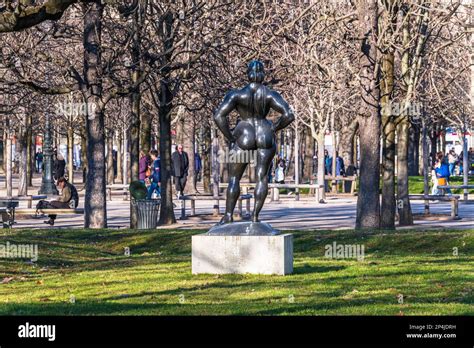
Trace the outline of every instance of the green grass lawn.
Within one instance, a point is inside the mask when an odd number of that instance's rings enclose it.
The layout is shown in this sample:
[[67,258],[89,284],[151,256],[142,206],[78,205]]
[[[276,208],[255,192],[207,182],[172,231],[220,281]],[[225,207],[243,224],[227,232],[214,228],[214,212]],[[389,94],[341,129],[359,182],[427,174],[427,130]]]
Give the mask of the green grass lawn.
[[[295,231],[295,250],[294,274],[287,276],[225,275],[206,275],[192,276],[191,271],[191,236],[202,231],[165,230],[143,231],[119,230],[16,230],[0,232],[0,244],[13,243],[35,243],[39,245],[39,259],[35,264],[22,260],[0,259],[0,315],[257,315],[473,315],[474,230],[429,232],[417,231],[377,232],[358,234],[353,231]],[[341,244],[364,244],[365,260],[329,259],[324,257],[325,245],[334,242]],[[130,248],[131,256],[123,255],[126,247]],[[458,248],[459,256],[453,256],[453,247]]]

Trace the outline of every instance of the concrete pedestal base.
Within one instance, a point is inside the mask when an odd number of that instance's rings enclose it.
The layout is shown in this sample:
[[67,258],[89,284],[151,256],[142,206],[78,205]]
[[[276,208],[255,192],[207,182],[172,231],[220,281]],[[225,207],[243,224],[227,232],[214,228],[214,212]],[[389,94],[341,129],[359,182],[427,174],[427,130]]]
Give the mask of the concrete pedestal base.
[[228,236],[201,234],[192,237],[192,274],[199,274],[203,273],[212,274],[227,274],[229,273],[240,274],[248,273],[253,274],[267,274],[284,275],[293,273],[293,234],[287,234],[260,236],[238,235],[232,235]]

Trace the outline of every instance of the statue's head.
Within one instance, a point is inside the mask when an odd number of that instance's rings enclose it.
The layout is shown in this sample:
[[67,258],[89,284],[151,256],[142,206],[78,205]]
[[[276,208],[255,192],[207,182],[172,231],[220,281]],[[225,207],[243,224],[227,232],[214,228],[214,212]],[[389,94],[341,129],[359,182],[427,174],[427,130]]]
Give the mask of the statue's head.
[[264,79],[265,75],[264,70],[264,66],[262,62],[258,60],[252,60],[248,65],[247,73],[248,75],[249,81],[252,82],[262,83]]

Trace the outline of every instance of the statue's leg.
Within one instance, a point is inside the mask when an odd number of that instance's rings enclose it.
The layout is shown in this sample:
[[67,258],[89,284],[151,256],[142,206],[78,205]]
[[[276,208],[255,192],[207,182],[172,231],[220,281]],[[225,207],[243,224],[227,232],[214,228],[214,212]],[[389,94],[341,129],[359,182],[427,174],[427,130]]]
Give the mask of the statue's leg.
[[240,162],[237,160],[243,157],[240,154],[245,150],[243,150],[235,144],[233,148],[235,155],[234,159],[237,161],[229,163],[229,181],[227,190],[226,205],[226,210],[224,215],[220,222],[221,224],[225,223],[229,223],[233,221],[233,212],[240,195],[240,181],[248,163]]
[[258,217],[261,210],[265,201],[266,197],[268,193],[268,174],[271,162],[274,157],[276,151],[276,147],[274,144],[271,148],[263,149],[258,149],[256,159],[256,179],[257,181],[254,194],[255,196],[255,201],[254,208],[252,216],[252,221],[257,222],[259,221]]

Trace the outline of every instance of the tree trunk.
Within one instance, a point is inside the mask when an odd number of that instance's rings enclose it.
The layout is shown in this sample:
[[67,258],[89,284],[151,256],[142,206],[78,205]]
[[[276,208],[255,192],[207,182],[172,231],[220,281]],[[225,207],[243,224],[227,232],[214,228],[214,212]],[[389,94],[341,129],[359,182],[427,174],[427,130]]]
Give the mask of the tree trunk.
[[325,199],[325,179],[324,181],[325,173],[325,164],[324,151],[325,129],[321,129],[316,133],[316,137],[318,156],[318,161],[317,180],[317,184],[323,186],[319,190],[319,196],[320,202]]
[[419,167],[420,169],[419,156],[420,134],[418,126],[412,124],[409,131],[409,138],[408,161],[408,172],[410,176],[417,176],[420,174]]
[[81,159],[82,179],[82,183],[85,184],[87,176],[88,161],[87,160],[87,134],[85,128],[83,128],[85,127],[81,128]]
[[[463,154],[463,158],[461,159],[463,164],[463,185],[468,185],[468,174],[470,170],[469,166],[468,153],[468,140],[466,135],[468,131],[466,116],[467,115],[463,115],[464,119],[462,130],[462,138]],[[466,203],[467,203],[469,190],[464,188],[463,193],[463,198]]]
[[73,169],[73,159],[74,153],[73,155],[74,145],[74,132],[72,126],[73,125],[69,125],[67,131],[67,144],[68,156],[67,154],[68,160],[67,164],[68,166],[68,174],[69,182],[72,183],[74,182],[74,177],[73,179],[74,174]]
[[12,140],[9,120],[7,117],[6,124],[6,136],[5,157],[4,156],[6,165],[5,166],[6,188],[7,197],[12,197]]
[[88,113],[86,121],[87,141],[87,153],[88,167],[86,184],[84,224],[85,228],[107,228],[106,191],[105,168],[105,144],[104,127],[105,125],[103,107],[101,104],[102,86],[101,65],[101,37],[102,25],[103,5],[101,0],[97,0],[89,4],[84,6],[84,76],[87,86],[86,98],[88,106],[86,110],[90,110],[89,106],[95,105],[95,111],[91,114]]
[[[140,138],[141,118],[140,109],[141,99],[140,88],[137,87],[130,96],[131,109],[130,148],[130,180],[131,182],[139,180],[139,168],[140,146]],[[135,11],[133,18],[133,27],[134,27],[131,53],[133,65],[133,69],[131,78],[134,85],[139,80],[141,71],[141,56],[140,52],[141,34],[141,10],[140,8]],[[138,222],[137,212],[130,199],[130,228],[137,228]]]
[[129,141],[129,137],[130,132],[129,132],[127,127],[125,127],[123,131],[123,183],[125,184],[129,184],[130,182],[129,177],[130,179],[129,171],[130,173],[130,159],[129,146],[130,148]]
[[114,176],[113,157],[113,132],[109,130],[108,134],[106,142],[107,142],[107,154],[106,158],[107,166],[107,182],[110,186],[114,183],[114,179],[115,175]]
[[[423,152],[422,150],[423,156],[423,171],[424,191],[424,195],[428,195],[429,193],[429,171],[430,167],[429,162],[429,158],[428,151],[429,153],[428,134],[426,116],[427,115],[425,115],[422,128],[422,140]],[[424,210],[424,214],[429,214],[429,204],[425,203]]]
[[151,139],[152,121],[152,117],[149,113],[141,112],[140,115],[140,150],[147,154],[150,152],[151,148]]
[[396,127],[393,119],[392,110],[392,98],[394,79],[394,52],[391,48],[389,51],[384,53],[382,59],[382,72],[381,89],[382,95],[381,99],[382,113],[382,133],[383,137],[382,160],[382,192],[381,215],[381,227],[387,229],[395,229],[395,216],[396,210],[395,187],[395,133]]
[[202,160],[202,176],[203,188],[204,192],[208,194],[211,193],[211,160],[210,156],[211,142],[211,132],[209,131],[209,127],[206,127],[203,134],[203,141],[204,147],[203,145],[204,150],[201,154]]
[[313,177],[313,168],[314,146],[314,140],[308,127],[306,127],[304,132],[305,142],[303,166],[302,171],[303,175],[302,182],[310,182]]
[[430,165],[432,165],[436,162],[437,142],[437,133],[436,129],[437,129],[436,125],[434,125],[429,135],[431,145],[430,148],[430,161],[431,161]]
[[[171,116],[173,105],[173,95],[170,86],[171,72],[166,69],[162,71],[159,89],[159,107],[158,111],[159,115],[160,131],[161,135],[160,140],[161,178],[161,203],[159,225],[166,225],[176,223],[173,206],[171,171],[171,148],[172,144],[171,127]],[[172,12],[164,15],[163,23],[161,27],[161,38],[163,42],[164,52],[170,52],[163,55],[162,60],[163,67],[171,61],[171,49],[173,46],[173,26],[174,20]]]
[[116,179],[118,183],[126,184],[123,180],[123,162],[122,143],[123,139],[122,132],[118,132],[117,135],[117,175]]
[[[8,118],[5,122],[5,127],[3,127],[3,132],[2,136],[3,142],[3,155],[2,170],[5,175],[6,175],[6,160],[7,154],[6,149],[8,133]],[[7,182],[5,179],[5,189],[7,186]]]
[[171,148],[172,144],[171,127],[172,94],[168,85],[168,76],[164,76],[160,84],[160,101],[159,116],[161,137],[160,138],[161,177],[161,203],[159,225],[167,225],[176,223],[173,207],[171,168]]
[[355,165],[354,160],[354,141],[358,128],[358,123],[357,119],[353,119],[350,124],[342,128],[340,134],[341,134],[338,145],[338,149],[339,155],[343,158],[344,164],[346,168],[351,165]]
[[32,116],[30,112],[28,115],[28,122],[29,126],[27,132],[27,164],[28,162],[27,171],[27,184],[29,187],[33,186],[33,174],[35,171],[36,166],[35,157],[35,141],[32,129]]
[[18,140],[17,142],[18,146],[19,159],[18,163],[19,167],[19,175],[18,196],[24,196],[28,194],[28,162],[27,158],[28,146],[28,129],[30,126],[29,121],[28,123],[29,118],[25,113],[22,120],[22,124],[20,128]]
[[364,1],[357,1],[360,32],[361,36],[365,38],[361,46],[360,65],[360,84],[361,100],[359,121],[360,135],[360,186],[357,203],[356,229],[380,228],[380,207],[379,194],[380,172],[380,137],[381,133],[379,107],[380,99],[379,74],[376,70],[378,66],[377,62],[378,58],[377,54],[376,39],[378,28],[378,6],[376,0]]
[[187,184],[185,188],[185,193],[189,194],[190,193],[196,193],[197,191],[194,181],[195,173],[195,153],[194,149],[195,139],[195,127],[193,117],[187,118],[183,128],[184,133],[183,146],[188,155],[189,160],[189,164],[188,179]]
[[397,201],[399,220],[399,225],[402,226],[413,225],[413,220],[409,197],[408,155],[409,128],[410,126],[407,118],[405,119],[397,125],[397,183]]

